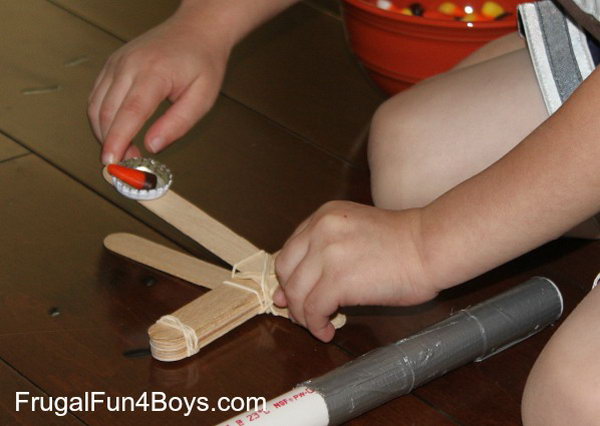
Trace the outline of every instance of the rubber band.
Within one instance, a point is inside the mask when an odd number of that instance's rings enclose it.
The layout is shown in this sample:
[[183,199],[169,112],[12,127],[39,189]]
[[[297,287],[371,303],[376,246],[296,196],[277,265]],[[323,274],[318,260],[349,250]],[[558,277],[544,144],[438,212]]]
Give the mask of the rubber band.
[[[270,275],[275,275],[272,271],[272,256],[261,250],[235,264],[232,268],[231,278],[238,278],[250,279],[256,282],[260,285],[260,291],[246,285],[231,281],[224,281],[223,284],[229,285],[251,293],[255,294],[259,302],[261,313],[267,313],[276,314],[273,308],[273,303],[268,286]],[[183,322],[177,317],[173,315],[164,315],[156,322],[178,330],[183,336],[188,357],[196,354],[199,350],[199,340],[195,330],[191,327]],[[238,273],[238,267],[259,256],[263,256],[263,267],[260,275],[255,272],[250,272]],[[259,280],[255,279],[260,276]]]
[[[238,266],[246,264],[257,257],[262,256],[266,258],[272,257],[263,250],[259,250],[251,255],[239,261],[232,266],[231,277],[234,278],[239,275],[239,276],[248,277],[254,275],[258,275],[254,272],[241,272]],[[263,267],[263,273],[265,272]]]
[[[271,276],[274,276],[272,256],[263,250],[261,250],[232,265],[231,278],[251,279],[259,284],[260,292],[248,286],[230,281],[225,281],[224,284],[231,285],[240,289],[254,293],[257,297],[261,306],[261,313],[268,313],[277,315],[273,308],[273,301],[271,295],[271,290],[269,283]],[[240,265],[246,264],[260,256],[264,258],[261,272],[243,272],[239,271]]]
[[184,339],[188,358],[189,357],[199,352],[199,340],[194,329],[188,325],[183,323],[178,317],[171,315],[164,315],[156,322],[171,327],[180,331]]
[[254,294],[255,294],[258,299],[261,306],[262,308],[263,302],[263,301],[260,293],[256,290],[248,286],[238,283],[230,281],[224,281],[223,284],[229,285],[240,289],[246,291],[250,292]]
[[[274,268],[274,257],[262,249],[233,265],[231,273],[232,279],[238,278],[241,279],[251,280],[259,285],[260,292],[250,286],[230,281],[224,281],[223,283],[252,293],[256,295],[260,304],[260,313],[266,313],[287,318],[289,317],[286,309],[276,307],[273,302],[272,295],[275,289],[278,285],[275,275]],[[246,264],[260,256],[264,258],[261,272],[249,271],[239,271],[239,266]],[[341,328],[346,322],[346,317],[342,314],[338,314],[330,321],[336,329]]]

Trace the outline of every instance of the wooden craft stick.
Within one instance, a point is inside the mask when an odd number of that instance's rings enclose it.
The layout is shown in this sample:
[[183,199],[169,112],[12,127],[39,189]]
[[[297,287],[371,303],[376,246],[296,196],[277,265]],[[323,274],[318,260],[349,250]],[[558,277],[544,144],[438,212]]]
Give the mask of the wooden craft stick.
[[[153,358],[163,361],[176,361],[194,355],[202,348],[246,321],[261,313],[261,303],[255,294],[227,284],[222,285],[189,303],[170,315],[160,319],[153,325],[148,330]],[[190,340],[186,342],[186,334],[185,327],[190,327],[189,332],[194,333]],[[170,317],[178,320],[181,324],[169,322]],[[240,283],[240,285],[248,285],[248,283]]]
[[[261,250],[197,207],[171,190],[159,199],[146,201],[139,201],[139,203],[172,225],[229,264],[233,265]],[[244,265],[251,270],[256,270],[254,265]]]
[[[137,201],[143,206],[191,238],[229,264],[233,265],[261,250],[250,242],[227,227],[170,189],[162,198],[145,201]],[[112,186],[112,179],[105,166],[103,176]],[[248,264],[244,266],[251,270],[255,270],[256,265]]]
[[[211,289],[222,286],[227,288],[212,291],[198,298],[171,314],[183,324],[191,327],[197,338],[197,343],[190,345],[190,354],[196,353],[200,349],[244,322],[260,313],[261,309],[260,301],[256,294],[228,284],[222,284],[225,280],[260,292],[254,281],[233,279],[230,271],[211,264],[135,235],[126,233],[116,233],[105,237],[104,246],[111,251],[153,268],[201,286]],[[178,323],[162,322],[160,320],[148,329],[153,357],[162,361],[176,361],[188,356],[188,343],[185,338],[185,334]]]
[[231,278],[231,271],[169,248],[132,234],[126,233],[115,233],[106,237],[103,244],[108,250],[150,267],[195,284],[212,290],[223,283],[222,282]]

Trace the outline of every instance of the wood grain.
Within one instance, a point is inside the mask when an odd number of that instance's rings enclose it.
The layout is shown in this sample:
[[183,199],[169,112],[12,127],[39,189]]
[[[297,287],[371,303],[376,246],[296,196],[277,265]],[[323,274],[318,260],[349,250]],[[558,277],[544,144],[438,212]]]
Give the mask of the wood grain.
[[0,133],[0,162],[25,154],[28,152],[26,149],[16,143]]
[[304,0],[305,3],[318,8],[321,10],[338,18],[341,19],[341,1],[335,0]]
[[[223,284],[182,307],[170,315],[176,317],[184,324],[192,328],[197,336],[200,350],[237,327],[261,313],[261,305],[256,295],[250,292],[244,291],[230,285]],[[153,357],[162,361],[178,361],[190,356],[185,338],[180,330],[160,322],[152,325],[148,330]]]
[[44,412],[39,409],[33,411],[30,404],[21,404],[18,412],[16,409],[16,393],[22,393],[21,400],[29,400],[33,397],[48,397],[48,395],[38,388],[0,359],[0,424],[5,425],[31,425],[35,424],[56,425],[83,425],[84,423],[79,420],[73,415],[69,413],[58,416],[51,412]]
[[108,250],[144,265],[191,283],[201,286],[207,289],[214,289],[224,281],[231,278],[231,271],[209,263],[184,253],[166,247],[135,235],[126,233],[115,233],[107,236],[104,240],[104,245]]

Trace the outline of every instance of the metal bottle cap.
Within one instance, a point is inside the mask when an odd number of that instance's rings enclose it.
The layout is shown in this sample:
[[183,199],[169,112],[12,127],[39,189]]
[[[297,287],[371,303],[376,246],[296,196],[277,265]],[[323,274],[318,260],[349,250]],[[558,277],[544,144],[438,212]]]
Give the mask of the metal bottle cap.
[[[157,178],[156,188],[152,189],[137,189],[131,186],[114,176],[109,175],[112,182],[117,191],[128,198],[138,200],[151,200],[159,198],[165,194],[170,187],[173,181],[173,176],[170,170],[163,164],[153,159],[147,158],[132,158],[120,162],[117,164],[128,167],[155,174]],[[108,174],[105,167],[104,173]]]

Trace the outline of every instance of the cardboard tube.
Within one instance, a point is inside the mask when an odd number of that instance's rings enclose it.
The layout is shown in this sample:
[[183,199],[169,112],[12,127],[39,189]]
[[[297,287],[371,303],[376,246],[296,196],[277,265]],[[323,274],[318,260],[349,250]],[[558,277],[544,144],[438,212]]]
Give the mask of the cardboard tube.
[[[473,361],[480,361],[501,351],[540,331],[560,317],[563,309],[562,295],[554,283],[547,278],[535,277],[520,285],[493,298],[459,312],[442,321],[398,342],[372,351],[318,378],[304,382],[290,394],[297,394],[301,388],[310,395],[319,394],[326,404],[327,416],[314,417],[313,409],[304,409],[302,404],[274,405],[277,401],[285,400],[289,394],[276,398],[268,403],[268,414],[259,412],[252,424],[261,425],[281,424],[292,425],[336,425],[349,420],[394,398],[408,393],[417,387],[450,371]],[[221,425],[242,425],[248,423],[250,413],[244,413]],[[271,423],[270,414],[277,419],[277,423]]]

